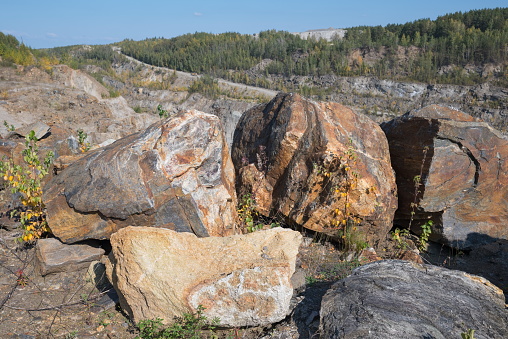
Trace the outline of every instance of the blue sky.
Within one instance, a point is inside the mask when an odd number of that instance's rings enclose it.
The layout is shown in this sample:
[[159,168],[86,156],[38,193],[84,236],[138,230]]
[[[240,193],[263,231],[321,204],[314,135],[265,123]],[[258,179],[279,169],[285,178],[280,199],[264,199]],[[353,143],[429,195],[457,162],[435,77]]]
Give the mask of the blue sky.
[[86,0],[82,1],[70,0],[31,0],[15,1],[4,1],[0,8],[0,32],[11,34],[32,48],[44,48],[80,44],[106,44],[127,39],[140,40],[150,37],[162,37],[169,38],[187,33],[201,32],[220,33],[224,32],[257,33],[263,30],[274,29],[296,32],[329,27],[344,28],[362,25],[384,25],[392,23],[403,23],[423,18],[434,19],[438,16],[459,11],[464,12],[473,9],[508,7],[507,0],[433,0],[421,1],[399,0],[390,1],[370,0],[357,1],[327,0],[293,0],[289,1],[261,0],[254,1],[188,0],[167,1],[159,0],[100,0]]

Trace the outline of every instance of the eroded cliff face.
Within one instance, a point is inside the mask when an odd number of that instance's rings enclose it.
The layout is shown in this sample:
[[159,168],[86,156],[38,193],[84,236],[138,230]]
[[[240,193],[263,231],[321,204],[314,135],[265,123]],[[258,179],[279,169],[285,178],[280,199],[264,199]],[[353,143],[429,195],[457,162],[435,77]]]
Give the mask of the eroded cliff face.
[[[9,68],[0,68],[0,120],[18,127],[40,120],[50,125],[55,124],[73,129],[81,128],[88,133],[91,143],[99,143],[109,139],[117,139],[142,129],[157,120],[156,107],[160,104],[172,115],[184,110],[193,109],[217,115],[223,124],[227,142],[231,145],[235,127],[242,113],[262,101],[267,102],[276,95],[275,91],[218,80],[218,86],[233,96],[210,99],[198,93],[191,94],[186,90],[200,76],[148,65],[130,59],[112,66],[120,78],[102,77],[103,82],[120,93],[121,97],[109,98],[109,91],[90,75],[101,70],[95,66],[85,67],[84,71],[74,70],[64,65],[54,67],[51,75],[36,68],[27,67],[16,70]],[[317,77],[295,76],[287,78],[270,75],[268,81],[281,83],[288,89],[306,86],[324,89],[327,94],[319,99],[337,102],[349,107],[358,113],[366,114],[378,123],[390,120],[411,110],[434,104],[453,107],[485,121],[503,133],[508,129],[508,124],[503,117],[508,113],[508,90],[488,83],[474,86],[432,85],[378,79],[374,77],[340,77],[332,75]],[[0,125],[0,134],[5,135],[7,130]],[[253,70],[252,78],[262,76]]]
[[508,112],[508,89],[487,83],[471,86],[443,85],[436,85],[379,79],[375,77],[340,77],[333,75],[326,75],[319,77],[297,77],[285,78],[279,77],[273,79],[284,83],[284,87],[297,88],[304,85],[315,88],[328,89],[329,94],[322,95],[322,100],[338,102],[368,116],[379,123],[390,120],[411,110],[418,109],[433,104],[452,107],[483,120],[504,133],[508,130],[508,123],[504,117]]
[[[39,121],[43,122],[51,126],[57,126],[73,131],[81,129],[88,134],[89,142],[95,144],[101,143],[109,139],[117,139],[147,127],[159,119],[155,115],[135,113],[123,97],[109,98],[109,91],[102,85],[90,76],[80,71],[74,70],[64,65],[54,67],[51,75],[36,68],[20,68],[16,70],[11,68],[0,68],[0,75],[3,79],[0,83],[1,100],[0,105],[0,121],[5,121],[17,128]],[[0,128],[0,134],[4,136],[9,132],[3,124]]]
[[[281,84],[290,91],[296,91],[304,86],[320,89],[327,95],[320,95],[319,100],[334,101],[352,108],[355,112],[365,114],[378,123],[390,120],[411,110],[417,109],[433,104],[453,107],[483,120],[504,133],[508,130],[508,122],[503,118],[508,112],[508,90],[488,83],[471,86],[435,85],[379,79],[375,77],[341,77],[333,75],[324,75],[319,77],[299,76],[289,77],[270,75],[266,78],[269,82]],[[238,100],[225,98],[217,100],[208,99],[197,93],[188,96],[187,92],[182,90],[189,86],[194,80],[198,79],[198,75],[181,72],[176,72],[163,68],[146,65],[132,59],[116,66],[117,73],[131,72],[134,77],[141,73],[146,84],[152,81],[161,81],[175,76],[172,86],[173,90],[158,90],[130,85],[128,80],[124,83],[116,83],[117,89],[124,88],[123,95],[132,107],[139,107],[153,111],[158,103],[162,103],[169,111],[176,112],[185,109],[194,109],[218,115],[225,127],[226,137],[231,146],[233,132],[241,113],[259,103],[252,98],[264,98],[266,102],[275,96],[275,91],[218,80],[221,88],[242,94],[245,99]],[[253,79],[265,78],[264,69],[272,60],[266,59],[245,73]],[[464,69],[487,79],[490,74],[500,71],[493,65],[484,65],[473,69]],[[365,60],[378,60],[380,55],[362,55]],[[416,53],[414,50],[406,53]],[[316,95],[312,99],[318,99]]]
[[[219,116],[225,131],[227,143],[231,145],[235,127],[242,113],[258,103],[254,98],[258,95],[263,95],[269,100],[276,92],[262,89],[257,90],[243,85],[232,84],[232,91],[249,99],[241,100],[222,98],[216,100],[207,98],[198,93],[188,94],[187,88],[198,76],[180,72],[170,89],[162,90],[133,85],[137,73],[136,68],[137,63],[117,65],[117,71],[131,80],[123,82],[105,77],[102,81],[122,94],[118,97],[110,98],[109,90],[87,73],[93,73],[98,71],[97,67],[85,67],[86,72],[72,69],[64,65],[55,66],[50,74],[33,67],[21,67],[17,69],[0,67],[0,122],[5,121],[16,128],[40,121],[52,126],[56,125],[74,131],[81,129],[88,134],[88,142],[98,144],[110,139],[118,139],[146,128],[159,119],[156,113],[156,107],[160,104],[172,115],[182,111],[194,109]],[[138,82],[147,84],[164,81],[164,75],[171,75],[172,71],[143,65],[143,75]],[[0,134],[6,136],[8,132],[5,126],[0,125]],[[222,82],[220,86],[226,88],[231,85]]]

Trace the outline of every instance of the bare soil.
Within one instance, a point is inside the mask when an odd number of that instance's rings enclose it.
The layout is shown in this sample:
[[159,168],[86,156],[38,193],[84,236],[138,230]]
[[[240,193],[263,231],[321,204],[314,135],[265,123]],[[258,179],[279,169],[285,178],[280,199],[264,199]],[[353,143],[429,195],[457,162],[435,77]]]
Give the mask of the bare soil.
[[[97,280],[90,276],[86,269],[70,272],[50,274],[44,277],[39,274],[34,246],[23,245],[15,240],[21,233],[17,230],[0,229],[0,338],[124,338],[128,339],[135,338],[139,332],[119,307],[114,305],[117,298],[114,290],[108,290],[94,284]],[[305,237],[297,261],[297,271],[294,281],[296,288],[292,303],[292,313],[285,321],[263,328],[222,329],[213,333],[220,338],[308,338],[315,337],[319,324],[319,312],[321,299],[332,283],[349,274],[354,267],[358,266],[359,261],[344,262],[344,254],[332,243]],[[203,337],[210,337],[203,331]]]

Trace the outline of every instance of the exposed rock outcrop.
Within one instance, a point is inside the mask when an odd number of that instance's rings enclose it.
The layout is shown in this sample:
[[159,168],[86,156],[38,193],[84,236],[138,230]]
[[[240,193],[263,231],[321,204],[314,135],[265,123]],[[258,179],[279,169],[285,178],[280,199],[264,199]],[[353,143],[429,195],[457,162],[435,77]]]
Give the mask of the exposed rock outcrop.
[[321,321],[321,338],[402,338],[457,338],[468,329],[475,329],[475,339],[499,339],[506,338],[508,331],[508,312],[505,308],[503,292],[483,278],[462,272],[429,265],[422,265],[404,261],[387,260],[374,262],[358,268],[348,277],[336,283],[324,296],[320,313]]
[[220,318],[220,326],[232,327],[265,325],[282,320],[288,313],[293,290],[290,279],[295,270],[296,257],[302,237],[299,232],[280,228],[227,237],[215,237],[199,238],[189,233],[177,233],[171,230],[141,227],[126,227],[111,236],[112,251],[111,262],[107,266],[108,276],[121,296],[120,300],[123,309],[128,311],[135,322],[145,319],[162,318],[168,323],[184,313],[195,312],[201,304],[204,308],[204,315],[209,319]]
[[[81,71],[72,69],[64,65],[54,66],[51,77],[45,72],[33,68],[18,72],[8,68],[1,69],[1,77],[7,80],[0,82],[0,91],[5,98],[0,106],[0,121],[5,121],[16,128],[22,128],[27,125],[38,121],[43,122],[53,128],[55,125],[69,129],[75,134],[77,129],[81,129],[88,134],[88,142],[95,144],[101,143],[108,139],[117,139],[146,128],[159,119],[155,114],[142,114],[134,112],[123,97],[110,98],[108,90],[92,77]],[[0,124],[0,133],[5,136],[8,132],[4,126]]]
[[63,85],[70,88],[76,88],[82,90],[88,94],[93,96],[98,99],[109,96],[108,90],[103,86],[96,80],[87,74],[77,70],[72,69],[66,65],[57,65],[52,68],[53,78],[57,81]]
[[255,199],[258,210],[266,216],[282,215],[289,222],[336,237],[343,226],[336,223],[348,219],[348,228],[354,220],[355,232],[366,237],[367,241],[374,243],[383,238],[392,226],[392,219],[397,204],[394,172],[391,167],[387,141],[381,129],[367,117],[356,114],[350,109],[339,104],[309,101],[295,94],[280,94],[266,105],[260,105],[244,113],[238,125],[233,144],[232,155],[238,177],[238,194],[251,193]]
[[133,134],[105,147],[92,152],[69,166],[47,184],[43,198],[47,207],[47,219],[52,232],[63,242],[70,243],[90,238],[105,239],[120,228],[131,225],[165,227],[179,231],[192,232],[199,236],[224,235],[232,232],[236,219],[236,197],[234,189],[234,171],[219,120],[216,116],[196,111],[187,111],[167,120],[150,126],[147,130]]
[[[414,212],[412,229],[418,232],[420,225],[430,219],[434,221],[432,239],[460,249],[467,249],[499,239],[508,239],[508,167],[508,139],[487,124],[459,111],[453,109],[432,105],[417,111],[413,111],[382,125],[389,142],[393,167],[396,173],[399,196],[399,208],[396,214],[396,223],[407,225]],[[422,185],[415,189],[415,177]]]

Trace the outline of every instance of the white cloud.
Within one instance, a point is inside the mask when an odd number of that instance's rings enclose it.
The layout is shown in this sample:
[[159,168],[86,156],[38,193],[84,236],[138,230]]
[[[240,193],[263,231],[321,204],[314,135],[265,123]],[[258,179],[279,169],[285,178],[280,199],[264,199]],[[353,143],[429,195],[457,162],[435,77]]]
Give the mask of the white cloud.
[[202,16],[203,14],[199,12],[194,12],[193,15],[196,16]]
[[47,33],[46,35],[51,38],[55,38],[59,36],[58,35],[54,33]]

